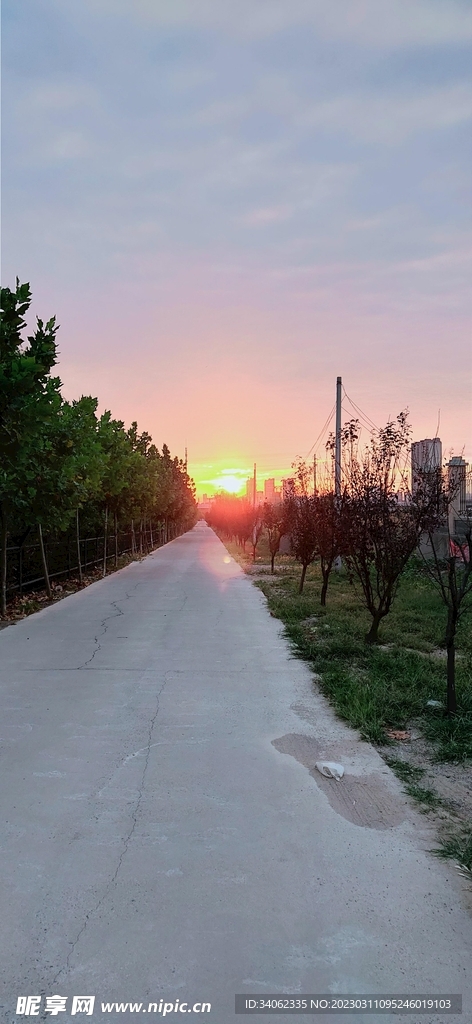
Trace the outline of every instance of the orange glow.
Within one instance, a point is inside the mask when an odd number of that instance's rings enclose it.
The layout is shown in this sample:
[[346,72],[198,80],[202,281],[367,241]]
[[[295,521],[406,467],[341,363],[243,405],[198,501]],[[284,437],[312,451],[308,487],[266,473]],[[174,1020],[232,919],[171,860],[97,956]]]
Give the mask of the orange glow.
[[244,478],[229,471],[224,470],[215,478],[210,481],[211,486],[217,491],[222,490],[226,491],[232,494],[242,494],[245,490],[247,476],[245,474]]
[[[244,463],[246,459],[232,456],[227,459],[220,458],[210,464],[197,461],[189,460],[189,473],[196,485],[197,493],[200,499],[203,495],[212,496],[221,491],[234,495],[242,497],[246,496],[246,482],[253,479],[253,463]],[[257,485],[258,491],[263,491],[265,479],[275,479],[275,486],[280,487],[282,478],[292,475],[293,471],[289,464],[285,466],[276,463],[277,468],[262,466],[257,471]]]

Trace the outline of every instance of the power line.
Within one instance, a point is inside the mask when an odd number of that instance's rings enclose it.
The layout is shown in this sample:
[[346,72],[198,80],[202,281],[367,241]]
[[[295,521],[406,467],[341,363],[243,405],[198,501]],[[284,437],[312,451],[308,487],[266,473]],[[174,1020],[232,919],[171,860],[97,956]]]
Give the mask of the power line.
[[[260,472],[265,473],[272,471],[280,470],[281,467],[274,460],[283,459],[293,456],[291,452],[275,453],[259,453],[260,460],[266,459],[271,461],[263,462],[260,466]],[[343,386],[343,394],[360,420],[362,426],[370,433],[379,430],[374,422],[360,408],[350,397]],[[317,447],[325,435],[336,410],[336,404],[334,404],[318,436],[305,457],[305,461]],[[349,414],[350,410],[343,404],[342,408],[346,414]],[[325,463],[320,459],[320,465]],[[329,460],[324,460],[327,464]]]
[[[366,419],[360,416],[358,413],[356,417],[358,423],[363,427],[368,430],[369,433],[372,433],[372,428]],[[342,408],[346,416],[350,415],[352,419],[352,409],[349,409],[343,402]]]
[[323,437],[327,429],[332,418],[333,418],[336,406],[334,404],[330,413],[322,429],[315,442],[311,447],[309,451],[305,457],[306,460],[311,453],[316,448],[320,441]]
[[361,416],[365,423],[368,423],[371,430],[377,430],[378,428],[368,415],[364,413],[362,409],[354,402],[343,388],[345,396],[357,414]]
[[344,394],[357,414],[366,422],[364,423],[369,425],[369,431],[377,431],[378,429],[374,422],[370,418],[368,415],[363,412],[360,408],[350,397],[347,393],[344,387],[343,388]]

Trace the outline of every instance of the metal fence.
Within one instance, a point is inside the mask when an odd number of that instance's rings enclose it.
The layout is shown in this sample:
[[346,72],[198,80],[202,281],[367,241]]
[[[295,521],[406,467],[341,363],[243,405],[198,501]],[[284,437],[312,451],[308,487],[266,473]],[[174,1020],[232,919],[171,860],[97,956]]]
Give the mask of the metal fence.
[[[42,588],[45,584],[45,580],[39,543],[25,543],[20,546],[7,546],[7,595],[10,599],[16,595]],[[123,554],[146,554],[159,547],[176,535],[175,530],[166,530],[165,524],[159,524],[152,529],[135,530],[134,537],[131,529],[107,536],[107,566],[112,564]],[[77,541],[74,536],[68,535],[56,540],[45,538],[44,543],[49,576],[51,581],[79,576]],[[96,537],[80,538],[80,557],[82,573],[86,574],[88,570],[104,564],[104,535]]]

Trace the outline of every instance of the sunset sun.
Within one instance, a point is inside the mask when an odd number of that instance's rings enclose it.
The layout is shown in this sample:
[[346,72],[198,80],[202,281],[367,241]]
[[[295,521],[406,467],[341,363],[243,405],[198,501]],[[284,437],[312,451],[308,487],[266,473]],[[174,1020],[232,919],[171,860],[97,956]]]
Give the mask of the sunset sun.
[[211,481],[212,484],[216,490],[223,490],[233,494],[238,494],[243,491],[248,473],[244,470],[244,476],[241,471],[227,470],[223,470],[220,474]]

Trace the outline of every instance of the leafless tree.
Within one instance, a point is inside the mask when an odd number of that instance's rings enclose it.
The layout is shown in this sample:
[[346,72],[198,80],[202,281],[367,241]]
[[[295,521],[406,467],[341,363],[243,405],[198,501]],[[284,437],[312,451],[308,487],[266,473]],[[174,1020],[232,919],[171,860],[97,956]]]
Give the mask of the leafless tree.
[[299,593],[302,593],[308,566],[314,561],[317,553],[317,543],[315,509],[315,498],[304,494],[298,495],[294,494],[286,500],[287,520],[290,530],[292,550],[295,557],[302,565],[302,570],[299,588]]
[[311,468],[306,461],[302,457],[298,456],[292,464],[292,468],[294,471],[294,477],[290,479],[292,480],[294,492],[299,495],[308,496],[310,488]]
[[341,518],[341,503],[337,501],[333,491],[329,491],[323,494],[317,495],[314,499],[314,522],[317,553],[319,557],[322,576],[321,605],[325,607],[330,574],[341,548],[340,526]]
[[252,530],[251,535],[251,539],[253,551],[253,562],[256,562],[256,557],[257,545],[262,534],[264,525],[263,519],[263,515],[260,508],[253,508],[251,514]]
[[410,428],[405,411],[372,435],[371,441],[361,454],[352,446],[346,474],[340,523],[341,550],[351,582],[360,586],[363,602],[373,619],[365,641],[372,643],[377,641],[380,623],[389,612],[397,591],[401,575],[417,545],[426,525],[432,526],[438,516],[437,499],[434,490],[420,491],[413,495],[409,484]]
[[278,554],[282,537],[288,530],[288,525],[287,510],[285,504],[281,502],[274,504],[266,502],[263,507],[263,523],[266,529],[271,559],[271,573],[274,573],[275,556]]
[[[458,485],[454,480],[445,482],[443,474],[438,470],[436,481],[436,514],[426,528],[429,550],[420,545],[420,551],[426,573],[438,589],[447,612],[445,643],[447,655],[447,675],[446,708],[449,715],[455,714],[457,710],[455,678],[455,641],[458,624],[461,617],[472,610],[472,517],[470,510],[461,516],[456,514],[456,504]],[[420,489],[425,492],[432,489],[431,471],[420,475]]]

